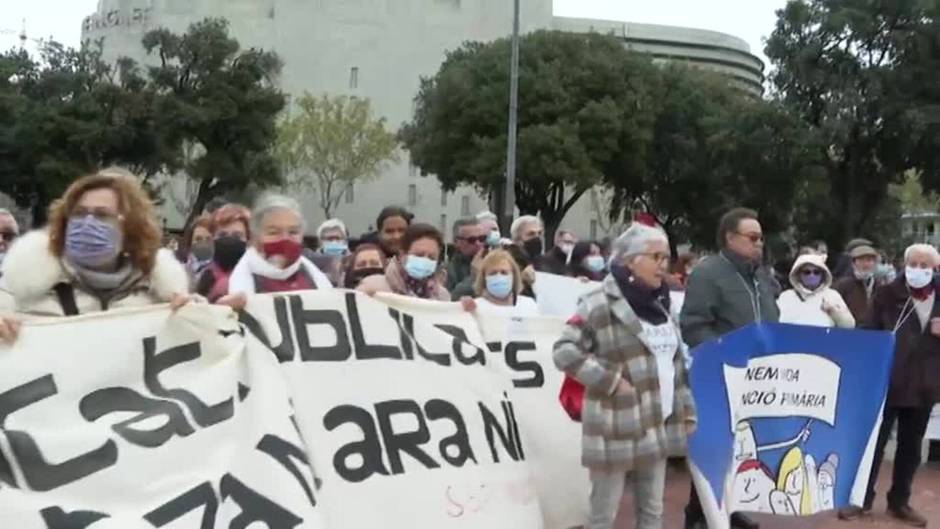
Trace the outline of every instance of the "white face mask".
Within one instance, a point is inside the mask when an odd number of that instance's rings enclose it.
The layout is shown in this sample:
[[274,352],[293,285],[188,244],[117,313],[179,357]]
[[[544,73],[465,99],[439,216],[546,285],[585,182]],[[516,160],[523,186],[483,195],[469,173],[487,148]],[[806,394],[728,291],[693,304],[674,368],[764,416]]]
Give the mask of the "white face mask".
[[908,285],[912,288],[918,289],[923,288],[930,284],[933,278],[933,270],[931,269],[916,268],[908,266],[905,271],[905,277]]

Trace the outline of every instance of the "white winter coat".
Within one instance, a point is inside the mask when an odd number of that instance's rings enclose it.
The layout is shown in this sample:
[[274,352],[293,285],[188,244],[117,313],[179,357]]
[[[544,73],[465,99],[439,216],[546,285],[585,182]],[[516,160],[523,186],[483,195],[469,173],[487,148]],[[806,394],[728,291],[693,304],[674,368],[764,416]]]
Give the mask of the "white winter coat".
[[40,316],[64,316],[64,311],[54,290],[57,284],[66,283],[72,286],[77,307],[80,315],[112,309],[146,306],[170,301],[174,294],[188,294],[188,273],[169,250],[161,249],[157,254],[153,269],[148,271],[123,295],[111,300],[106,307],[91,293],[86,291],[71,277],[63,263],[50,252],[48,232],[39,229],[18,239],[9,252],[3,264],[3,275],[0,279],[0,315],[13,313],[19,317]]
[[[790,274],[790,282],[793,288],[782,293],[777,302],[780,312],[780,322],[794,324],[827,327],[854,328],[856,324],[854,317],[840,294],[835,290],[831,288],[832,276],[821,255],[803,255],[798,258],[794,264]],[[823,270],[824,274],[823,281],[816,290],[810,291],[801,284],[799,271],[806,265],[812,265]],[[828,313],[823,308],[823,303],[832,308]]]

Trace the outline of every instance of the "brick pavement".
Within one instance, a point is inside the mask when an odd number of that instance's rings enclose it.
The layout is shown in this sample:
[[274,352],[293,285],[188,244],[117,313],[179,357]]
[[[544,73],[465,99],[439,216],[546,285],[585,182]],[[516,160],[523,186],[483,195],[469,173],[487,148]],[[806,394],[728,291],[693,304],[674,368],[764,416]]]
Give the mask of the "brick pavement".
[[[875,505],[874,516],[870,519],[853,522],[840,522],[833,513],[809,518],[784,519],[776,517],[753,517],[760,522],[763,529],[905,529],[903,524],[893,523],[885,512],[884,494],[890,486],[891,469],[888,463],[880,474],[879,489],[879,498]],[[930,463],[919,471],[914,487],[914,495],[911,504],[931,521],[928,527],[940,529],[940,463]],[[666,498],[666,517],[663,529],[681,529],[683,525],[683,509],[688,498],[689,477],[685,471],[677,470],[671,466],[667,483]],[[617,529],[633,529],[631,498],[627,495],[621,508],[621,515],[618,520]]]

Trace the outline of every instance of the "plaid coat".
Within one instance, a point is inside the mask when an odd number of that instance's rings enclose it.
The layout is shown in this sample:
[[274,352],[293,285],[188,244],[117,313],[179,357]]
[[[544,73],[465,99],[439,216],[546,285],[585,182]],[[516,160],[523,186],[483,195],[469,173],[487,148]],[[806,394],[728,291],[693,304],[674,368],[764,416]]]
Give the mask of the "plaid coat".
[[[656,359],[638,337],[642,330],[640,320],[621,292],[614,278],[610,276],[598,287],[580,297],[577,313],[569,321],[561,337],[554,347],[554,360],[557,367],[585,385],[585,398],[582,414],[582,464],[594,471],[630,471],[669,457],[684,455],[687,447],[688,428],[696,423],[696,412],[689,384],[685,359],[687,352],[678,326],[672,318],[680,337],[680,345],[674,357],[676,375],[673,414],[668,418],[663,417]],[[615,394],[621,376],[631,385],[633,390],[623,396]]]

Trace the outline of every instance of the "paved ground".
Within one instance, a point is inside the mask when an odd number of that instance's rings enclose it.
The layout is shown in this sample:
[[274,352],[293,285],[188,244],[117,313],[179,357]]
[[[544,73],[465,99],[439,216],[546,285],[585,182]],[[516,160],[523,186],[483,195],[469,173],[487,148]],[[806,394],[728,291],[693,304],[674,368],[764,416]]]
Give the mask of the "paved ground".
[[[885,512],[884,494],[890,486],[891,468],[886,464],[885,468],[880,474],[879,491],[880,495],[875,507],[874,516],[870,519],[853,522],[840,522],[833,513],[810,518],[784,519],[773,517],[753,517],[761,523],[762,529],[902,529],[906,526],[892,522]],[[914,496],[911,503],[916,509],[930,519],[929,527],[940,529],[940,463],[930,463],[919,471],[914,487]],[[666,512],[665,529],[681,529],[683,525],[683,509],[688,497],[689,478],[687,473],[670,468],[666,494]],[[631,500],[628,496],[623,502],[617,529],[633,529]]]

